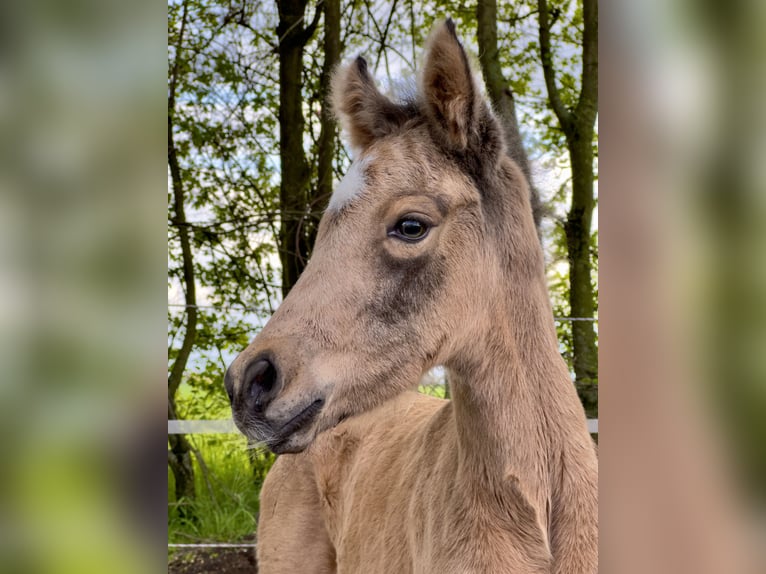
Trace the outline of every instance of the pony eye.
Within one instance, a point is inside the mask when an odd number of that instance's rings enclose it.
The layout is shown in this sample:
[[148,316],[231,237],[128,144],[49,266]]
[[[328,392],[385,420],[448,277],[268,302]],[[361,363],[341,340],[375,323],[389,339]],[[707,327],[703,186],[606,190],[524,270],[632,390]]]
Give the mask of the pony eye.
[[398,221],[393,231],[393,235],[408,241],[416,241],[424,238],[428,231],[428,226],[423,222],[410,217],[408,218],[404,218]]

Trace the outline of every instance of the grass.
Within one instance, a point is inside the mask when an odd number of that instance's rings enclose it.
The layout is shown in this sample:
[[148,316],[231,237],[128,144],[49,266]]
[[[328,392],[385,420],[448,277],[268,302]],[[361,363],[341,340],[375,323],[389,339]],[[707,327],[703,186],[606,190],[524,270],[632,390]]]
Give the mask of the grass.
[[[246,449],[245,438],[239,435],[193,435],[188,437],[196,451],[194,462],[196,499],[192,500],[170,501],[168,507],[168,543],[225,542],[235,542],[253,534],[256,530],[260,488],[267,472],[274,460],[273,455]],[[169,469],[168,474],[169,501],[175,489],[174,478]],[[169,549],[169,558],[174,552]]]
[[448,398],[446,395],[446,387],[442,384],[422,384],[418,386],[418,392],[428,395],[434,396],[438,398]]

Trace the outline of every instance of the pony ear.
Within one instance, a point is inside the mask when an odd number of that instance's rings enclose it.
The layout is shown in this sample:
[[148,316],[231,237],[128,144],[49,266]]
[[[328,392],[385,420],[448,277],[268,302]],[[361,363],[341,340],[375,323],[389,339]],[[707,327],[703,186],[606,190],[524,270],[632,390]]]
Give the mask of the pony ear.
[[342,127],[348,134],[351,147],[360,150],[367,148],[373,141],[390,133],[402,124],[406,118],[403,108],[381,94],[368,70],[366,61],[360,56],[354,61],[337,69],[334,74],[332,82],[331,99],[334,112]]
[[450,147],[459,150],[464,150],[468,147],[472,133],[477,130],[477,123],[482,111],[483,99],[473,77],[473,73],[466,54],[456,34],[454,22],[450,19],[436,25],[432,31],[427,42],[421,79],[421,91],[424,97],[426,113],[430,118],[443,132]]

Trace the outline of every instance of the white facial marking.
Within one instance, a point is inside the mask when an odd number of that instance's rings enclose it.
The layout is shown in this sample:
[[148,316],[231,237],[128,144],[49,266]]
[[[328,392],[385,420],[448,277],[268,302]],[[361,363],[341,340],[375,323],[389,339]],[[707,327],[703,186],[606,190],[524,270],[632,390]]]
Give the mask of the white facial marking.
[[365,171],[371,160],[371,156],[364,156],[353,161],[347,172],[335,188],[328,204],[328,210],[338,211],[348,204],[355,197],[360,194],[365,185]]

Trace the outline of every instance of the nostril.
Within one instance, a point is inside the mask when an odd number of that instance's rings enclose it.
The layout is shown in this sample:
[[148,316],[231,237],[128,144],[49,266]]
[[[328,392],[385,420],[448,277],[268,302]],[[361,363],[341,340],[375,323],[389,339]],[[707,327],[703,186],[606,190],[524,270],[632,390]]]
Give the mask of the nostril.
[[266,359],[262,359],[256,363],[252,376],[253,382],[258,384],[266,392],[270,391],[274,386],[276,379],[276,370],[272,363]]
[[264,395],[272,391],[276,385],[278,374],[277,370],[273,363],[267,359],[261,359],[252,363],[247,369],[246,378],[247,379],[250,398],[254,400],[259,407],[264,401]]

